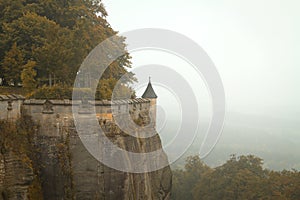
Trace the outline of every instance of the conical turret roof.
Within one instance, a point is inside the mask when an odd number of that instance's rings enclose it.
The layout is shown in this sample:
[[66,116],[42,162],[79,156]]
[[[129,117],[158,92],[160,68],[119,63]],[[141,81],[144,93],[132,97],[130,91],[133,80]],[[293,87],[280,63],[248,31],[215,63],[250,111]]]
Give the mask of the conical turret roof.
[[149,99],[153,98],[157,98],[157,97],[156,93],[155,93],[151,83],[150,76],[149,78],[149,82],[147,87],[143,95],[142,94],[142,98],[151,98]]

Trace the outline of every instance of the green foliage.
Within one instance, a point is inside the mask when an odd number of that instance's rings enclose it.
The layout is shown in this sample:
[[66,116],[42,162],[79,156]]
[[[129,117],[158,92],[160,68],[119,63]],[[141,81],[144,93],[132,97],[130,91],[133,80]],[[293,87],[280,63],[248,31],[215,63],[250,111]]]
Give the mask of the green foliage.
[[72,91],[70,87],[65,85],[61,85],[60,84],[56,85],[53,85],[55,86],[51,87],[44,85],[44,86],[37,89],[29,95],[30,98],[39,99],[71,99],[72,95]]
[[94,98],[92,91],[90,88],[73,88],[66,85],[61,84],[57,84],[51,87],[45,85],[37,89],[29,95],[29,98],[40,99],[72,99],[72,94],[74,90],[74,96],[79,98],[76,100],[90,100]]
[[[108,99],[108,100],[112,99],[111,93],[113,92],[109,85],[109,81],[103,81],[103,86],[98,88],[97,89],[95,94],[93,94],[92,90],[89,88],[73,88],[66,85],[61,84],[57,84],[51,87],[45,85],[35,90],[28,95],[29,98],[40,99],[72,99],[73,97],[73,92],[76,100],[84,100],[103,99]],[[134,92],[133,94],[131,89],[125,86],[121,85],[122,86],[117,86],[114,92],[114,98],[118,99],[135,97],[135,93]]]
[[97,90],[96,97],[99,99],[125,99],[134,98],[135,96],[135,92],[130,87],[125,85],[121,83],[117,83],[117,80],[113,78],[107,78],[109,79],[104,79],[100,80]]
[[[71,90],[71,94],[73,91],[75,98],[78,97],[77,99],[82,100],[89,100],[94,99],[94,95],[91,89],[89,88],[70,88]],[[96,97],[97,99],[97,96]]]
[[[70,86],[71,87],[81,64],[90,51],[101,42],[117,33],[110,26],[106,19],[107,14],[100,0],[61,1],[55,0],[40,1],[24,0],[4,1],[0,0],[0,36],[4,39],[0,41],[0,76],[8,80],[12,79],[16,82],[20,82],[20,77],[23,65],[31,60],[37,62],[34,68],[37,72],[36,77],[39,87],[49,83],[49,76],[55,77],[55,82]],[[100,81],[100,88],[102,97],[109,98],[114,87],[112,83],[124,76],[124,86],[135,80],[132,73],[127,73],[127,68],[131,66],[130,57],[127,52],[112,63],[104,73],[102,78],[103,84]],[[105,53],[117,47],[126,52],[125,38],[117,37],[116,41],[110,42],[105,48]],[[98,58],[104,60],[108,58]],[[130,87],[126,88],[131,91]]]
[[213,169],[203,164],[197,156],[188,158],[185,166],[185,170],[175,170],[173,173],[173,184],[172,199],[193,199],[197,200],[206,199],[210,200],[221,199],[250,199],[248,200],[264,199],[268,200],[279,199],[293,200],[300,199],[300,172],[295,170],[289,171],[276,172],[262,169],[262,159],[261,159],[252,155],[237,157],[233,154],[230,159],[223,165]]
[[202,196],[208,199],[225,197],[228,199],[259,199],[268,195],[269,191],[265,191],[265,189],[260,185],[264,185],[264,178],[267,172],[262,169],[261,159],[250,155],[251,156],[242,156],[238,158],[234,156],[223,165],[217,168],[204,179],[201,184],[196,187],[193,192],[195,196]]
[[2,67],[3,65],[3,71],[5,74],[6,79],[10,82],[14,84],[16,84],[20,82],[20,71],[22,70],[23,62],[23,56],[22,52],[18,48],[16,43],[13,43],[13,44],[10,50],[6,52],[5,57],[4,56]]
[[192,189],[198,182],[202,180],[204,174],[210,172],[211,170],[208,166],[203,163],[198,156],[191,156],[186,159],[186,161],[185,170],[177,170],[173,171],[173,179],[172,194],[172,198],[175,199],[193,199]]
[[34,68],[36,66],[36,62],[34,61],[28,61],[28,62],[24,67],[21,74],[21,78],[23,86],[26,89],[28,89],[28,91],[31,91],[35,89],[37,85],[36,82],[35,78],[37,74]]

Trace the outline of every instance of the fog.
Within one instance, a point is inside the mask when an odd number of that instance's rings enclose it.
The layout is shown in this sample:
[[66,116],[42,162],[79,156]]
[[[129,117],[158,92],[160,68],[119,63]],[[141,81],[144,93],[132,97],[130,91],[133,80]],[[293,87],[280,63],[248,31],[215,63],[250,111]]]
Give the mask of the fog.
[[[298,11],[300,2],[295,0],[285,1],[271,0],[261,1],[257,0],[251,1],[240,1],[236,0],[226,1],[215,0],[211,1],[196,0],[186,1],[172,1],[168,0],[162,1],[145,1],[129,0],[127,1],[104,1],[109,15],[108,20],[114,28],[121,32],[142,28],[155,27],[173,30],[188,36],[204,48],[215,64],[222,78],[225,88],[228,108],[237,111],[241,110],[251,112],[256,108],[262,112],[267,111],[273,112],[278,106],[281,112],[293,112],[299,108],[300,97],[298,75],[300,71],[299,64],[300,40],[298,36],[300,32],[300,17]],[[165,60],[148,55],[147,64],[164,62]],[[133,57],[133,65],[140,64],[135,62],[138,57]],[[169,63],[169,66],[174,66],[174,63]]]
[[[123,32],[141,28],[160,28],[172,30],[185,35],[195,41],[204,49],[215,64],[224,85],[226,97],[226,118],[222,135],[215,149],[206,160],[212,164],[216,164],[220,158],[225,159],[223,154],[236,153],[254,153],[266,158],[267,165],[277,169],[286,168],[299,168],[300,157],[298,157],[300,136],[299,130],[300,98],[299,84],[300,62],[300,15],[298,11],[300,2],[296,0],[283,1],[278,0],[252,1],[228,0],[224,1],[218,0],[207,1],[201,0],[177,1],[166,0],[140,1],[136,0],[120,1],[105,1],[104,2],[109,15],[108,20],[114,29]],[[178,72],[189,84],[197,98],[199,115],[201,126],[199,132],[201,141],[201,133],[207,130],[211,114],[211,100],[204,79],[194,73],[190,64],[175,55],[166,52],[145,50],[132,53],[133,71],[146,67],[145,65],[157,64],[167,66]],[[171,92],[156,82],[155,72],[147,74],[136,74],[140,82],[134,86],[137,90],[137,94],[141,95],[146,85],[147,81],[144,76],[151,76],[154,87],[158,95],[159,113],[158,122],[165,125],[160,131],[164,142],[168,141],[172,131],[172,127],[180,121],[180,104]],[[278,165],[273,160],[282,161],[284,157],[289,157],[287,165]],[[166,74],[165,79],[173,79]],[[283,154],[278,153],[278,147]]]

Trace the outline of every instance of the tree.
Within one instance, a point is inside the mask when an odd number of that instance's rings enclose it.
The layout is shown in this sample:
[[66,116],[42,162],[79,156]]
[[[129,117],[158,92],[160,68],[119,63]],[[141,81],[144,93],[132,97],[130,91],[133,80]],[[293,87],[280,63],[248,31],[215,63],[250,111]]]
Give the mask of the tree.
[[18,49],[17,44],[18,43],[13,43],[12,47],[11,48],[5,55],[3,62],[3,73],[4,71],[3,77],[11,83],[15,85],[16,85],[21,81],[20,76],[20,71],[22,70],[23,62],[23,56],[22,52]]
[[289,199],[293,200],[300,199],[300,172],[296,170],[290,170],[292,171],[284,170],[280,172],[273,172],[275,171],[270,172],[270,184],[272,189],[272,193],[274,197],[277,197],[277,199]]
[[194,198],[193,197],[193,189],[198,183],[202,181],[206,174],[211,172],[211,169],[205,164],[200,160],[199,156],[191,156],[186,159],[185,170],[175,170],[173,173],[173,183],[172,198],[177,199],[196,199]]
[[198,197],[205,199],[254,199],[272,199],[270,191],[268,187],[266,177],[268,172],[262,169],[262,159],[259,158],[252,155],[236,157],[235,155],[232,155],[230,159],[223,165],[214,169],[214,170],[204,178],[202,182],[199,182],[193,191],[194,199]]
[[35,78],[37,74],[34,68],[36,66],[36,62],[34,61],[28,61],[28,62],[24,67],[22,71],[21,76],[22,83],[24,88],[28,89],[28,91],[31,91],[36,88],[37,85],[36,82]]
[[[0,0],[0,26],[0,34],[3,39],[0,43],[0,71],[4,67],[3,62],[5,53],[8,52],[13,43],[17,43],[19,48],[22,52],[24,59],[23,64],[31,60],[37,62],[35,67],[37,74],[36,79],[40,86],[47,83],[49,75],[55,76],[57,82],[66,85],[72,86],[80,66],[84,59],[92,49],[96,47],[99,43],[112,36],[118,34],[111,27],[106,18],[107,14],[101,1],[99,0],[80,0],[76,1],[70,0],[26,0],[4,1]],[[104,91],[103,87],[107,87],[106,94],[101,95],[110,97],[115,85],[109,83],[117,83],[117,80],[126,75],[123,81],[123,86],[128,87],[129,92],[133,91],[127,86],[135,80],[134,75],[126,70],[131,66],[130,57],[126,50],[125,38],[120,37],[116,37],[116,41],[110,42],[106,49],[107,51],[112,50],[117,47],[124,50],[125,54],[119,57],[116,61],[112,63],[104,73],[100,82],[99,90]],[[19,75],[21,74],[21,70],[19,70]],[[100,84],[103,82],[108,84]]]
[[238,156],[232,155],[228,161],[221,166],[212,169],[205,165],[196,157],[189,157],[185,166],[185,170],[175,170],[173,173],[173,182],[172,199],[176,199],[215,200],[215,199],[230,200],[248,199],[251,200],[261,199],[268,200],[293,200],[300,199],[300,172],[296,170],[285,170],[278,172],[263,169],[262,164],[262,159],[252,155],[244,156]]

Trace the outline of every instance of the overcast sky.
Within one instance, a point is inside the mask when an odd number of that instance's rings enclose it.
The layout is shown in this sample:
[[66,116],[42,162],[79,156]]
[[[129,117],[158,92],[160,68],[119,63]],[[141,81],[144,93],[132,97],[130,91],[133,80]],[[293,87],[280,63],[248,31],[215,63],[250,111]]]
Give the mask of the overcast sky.
[[[114,29],[120,32],[141,28],[162,28],[172,30],[184,34],[199,44],[208,54],[215,64],[223,81],[226,94],[228,111],[267,113],[272,110],[278,109],[277,115],[293,112],[298,113],[300,106],[300,94],[299,90],[300,76],[300,15],[299,11],[300,2],[296,0],[213,0],[188,0],[184,1],[168,0],[153,0],[149,1],[141,0],[104,0],[103,2],[109,15],[108,20]],[[133,65],[152,64],[150,63],[176,65],[183,64],[156,52],[133,54]]]

